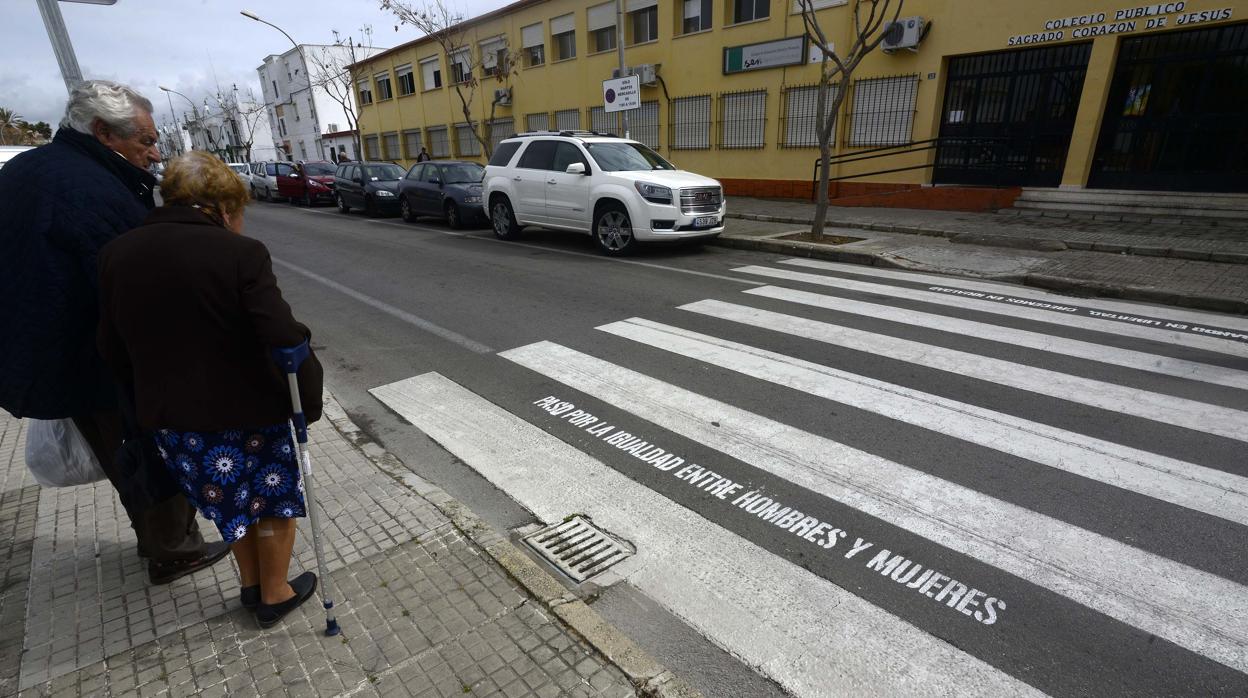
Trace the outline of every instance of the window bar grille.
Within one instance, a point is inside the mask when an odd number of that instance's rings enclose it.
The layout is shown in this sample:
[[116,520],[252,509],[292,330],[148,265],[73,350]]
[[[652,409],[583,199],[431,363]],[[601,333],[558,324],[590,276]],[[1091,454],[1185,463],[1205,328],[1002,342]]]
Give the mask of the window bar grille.
[[908,144],[912,139],[913,125],[915,117],[919,79],[919,74],[899,75],[855,80],[850,95],[851,102],[849,127],[846,132],[846,145],[853,147],[864,147]]
[[765,147],[767,90],[753,90],[719,93],[719,108],[718,149],[760,149]]
[[669,104],[669,142],[671,150],[704,149],[710,148],[710,134],[712,126],[712,96],[707,94],[675,98]]

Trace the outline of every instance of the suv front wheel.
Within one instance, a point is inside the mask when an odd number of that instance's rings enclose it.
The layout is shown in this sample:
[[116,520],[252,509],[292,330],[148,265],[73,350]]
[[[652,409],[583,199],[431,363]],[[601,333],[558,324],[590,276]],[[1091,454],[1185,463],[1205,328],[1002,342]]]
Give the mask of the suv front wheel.
[[631,253],[637,245],[628,214],[624,207],[618,204],[607,204],[600,207],[596,213],[594,223],[594,237],[600,249],[609,256],[622,256]]
[[499,195],[494,198],[491,205],[491,220],[494,233],[500,240],[512,240],[518,237],[521,228],[515,218],[510,202],[505,196]]

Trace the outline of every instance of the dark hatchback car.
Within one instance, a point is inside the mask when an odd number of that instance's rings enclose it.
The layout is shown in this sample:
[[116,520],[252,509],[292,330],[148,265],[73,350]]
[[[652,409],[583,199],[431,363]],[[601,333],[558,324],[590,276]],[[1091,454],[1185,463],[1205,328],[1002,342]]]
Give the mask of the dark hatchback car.
[[397,194],[398,182],[405,174],[402,168],[392,163],[384,162],[354,162],[339,165],[334,178],[336,201],[340,211],[347,213],[353,208],[363,209],[368,215],[393,214],[399,210]]
[[405,221],[412,222],[420,216],[444,217],[451,228],[458,228],[468,225],[484,224],[485,218],[482,202],[482,179],[484,175],[484,167],[477,163],[468,161],[439,161],[418,163],[411,168],[399,183],[398,190],[400,212]]

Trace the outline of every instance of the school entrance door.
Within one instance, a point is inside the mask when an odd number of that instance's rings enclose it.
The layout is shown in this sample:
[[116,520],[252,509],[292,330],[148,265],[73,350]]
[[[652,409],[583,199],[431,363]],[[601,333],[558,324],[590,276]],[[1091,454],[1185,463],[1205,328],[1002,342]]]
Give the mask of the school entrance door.
[[988,185],[1057,186],[1061,179],[1091,50],[1090,42],[962,56],[950,59],[933,179],[935,183]]
[[1099,188],[1217,192],[1248,192],[1248,22],[1205,29],[1166,32],[1122,40],[1088,185]]

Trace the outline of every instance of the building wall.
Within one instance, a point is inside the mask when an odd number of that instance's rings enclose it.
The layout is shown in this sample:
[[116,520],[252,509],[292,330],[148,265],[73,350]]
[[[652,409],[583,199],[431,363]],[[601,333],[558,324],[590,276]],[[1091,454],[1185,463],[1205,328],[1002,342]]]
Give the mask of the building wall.
[[[729,190],[788,180],[796,195],[807,195],[817,146],[784,147],[785,89],[817,82],[820,66],[811,63],[724,75],[724,49],[804,34],[795,0],[772,0],[768,19],[733,25],[728,22],[733,0],[712,0],[712,29],[693,34],[680,35],[683,1],[661,0],[658,4],[658,40],[630,47],[626,22],[627,65],[658,64],[662,85],[642,88],[642,101],[657,101],[660,124],[658,150],[681,167],[736,183]],[[918,76],[909,139],[919,141],[939,136],[946,72],[950,57],[1019,47],[1091,42],[1092,51],[1061,183],[1066,187],[1086,184],[1119,42],[1124,36],[1248,20],[1248,0],[1199,0],[1155,6],[1153,15],[1134,19],[1135,25],[1115,22],[1116,11],[1148,6],[1119,0],[999,0],[909,0],[904,16],[922,15],[932,27],[916,52],[873,53],[856,69],[854,80],[899,76]],[[587,108],[603,104],[601,83],[618,63],[615,50],[591,54],[587,26],[589,0],[526,0],[467,23],[466,41],[476,53],[479,41],[502,34],[513,51],[521,47],[521,27],[542,21],[547,64],[522,68],[511,78],[512,106],[498,108],[497,117],[513,117],[515,131],[524,131],[526,114],[577,108],[584,128],[588,128]],[[392,133],[421,128],[425,144],[429,126],[449,126],[465,120],[449,80],[448,62],[431,40],[424,39],[401,46],[354,67],[355,80],[373,80],[378,72],[388,73],[396,96],[360,107],[361,139]],[[764,142],[761,148],[735,149],[722,147],[724,106],[733,103],[726,93],[766,90]],[[669,99],[711,94],[713,119],[710,148],[675,149],[671,142]],[[839,50],[852,42],[850,7],[824,0],[818,17],[828,37]],[[554,63],[548,20],[574,12],[577,58]],[[931,150],[893,158],[836,166],[833,176],[933,162]],[[931,168],[854,178],[863,185],[920,185],[932,182]],[[850,135],[855,94],[852,90],[837,124],[836,153],[860,150],[846,144]],[[424,90],[419,61],[437,55],[444,87]],[[394,68],[411,63],[418,85],[414,95],[399,96]],[[495,83],[483,80],[485,99],[478,93],[473,101],[473,118],[484,120]],[[410,165],[416,153],[403,148],[401,153],[385,153],[390,159]],[[1095,37],[1076,37],[1093,26],[1119,32]],[[1150,27],[1159,14],[1165,17],[1166,27]],[[1221,19],[1194,23],[1190,16]],[[1099,12],[1107,13],[1104,22],[1093,21]],[[1089,16],[1064,25],[1059,20]],[[1227,10],[1203,17],[1195,13]]]
[[[263,97],[268,111],[268,120],[274,146],[280,151],[285,146],[289,146],[289,160],[320,159],[319,138],[325,133],[349,128],[350,124],[345,109],[321,88],[312,89],[309,85],[308,71],[316,71],[314,60],[306,56],[310,52],[336,54],[345,59],[347,49],[335,46],[305,45],[298,50],[293,48],[282,54],[268,56],[257,70],[261,84]],[[286,132],[282,136],[283,124]]]

